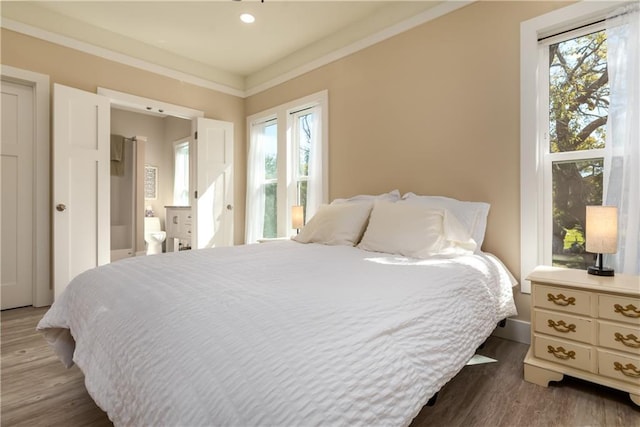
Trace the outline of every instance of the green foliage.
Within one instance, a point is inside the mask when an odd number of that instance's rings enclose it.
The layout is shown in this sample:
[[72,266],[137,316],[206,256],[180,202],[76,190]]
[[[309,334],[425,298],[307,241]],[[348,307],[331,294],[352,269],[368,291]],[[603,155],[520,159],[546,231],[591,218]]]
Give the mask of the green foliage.
[[[277,183],[273,183],[265,184],[265,207],[264,222],[263,237],[268,238],[273,238],[277,237]],[[265,158],[265,179],[277,179],[277,157],[274,155],[267,155]]]
[[578,247],[584,247],[585,243],[584,235],[582,230],[575,228],[574,229],[566,230],[566,234],[564,240],[564,250],[567,251],[573,248]]
[[549,72],[550,96],[550,152],[560,152],[599,148],[604,147],[609,95],[608,75],[606,57],[606,33],[602,31],[549,46],[550,64]]
[[276,182],[271,184],[265,184],[265,205],[264,222],[263,237],[268,238],[273,238],[277,237],[277,186]]

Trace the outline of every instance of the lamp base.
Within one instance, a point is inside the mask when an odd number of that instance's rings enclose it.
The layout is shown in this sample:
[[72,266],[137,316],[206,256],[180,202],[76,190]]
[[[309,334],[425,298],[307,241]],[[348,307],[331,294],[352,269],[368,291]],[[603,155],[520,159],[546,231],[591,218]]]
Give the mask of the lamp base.
[[614,276],[614,269],[605,267],[591,266],[589,266],[587,271],[589,275],[590,274],[600,276]]

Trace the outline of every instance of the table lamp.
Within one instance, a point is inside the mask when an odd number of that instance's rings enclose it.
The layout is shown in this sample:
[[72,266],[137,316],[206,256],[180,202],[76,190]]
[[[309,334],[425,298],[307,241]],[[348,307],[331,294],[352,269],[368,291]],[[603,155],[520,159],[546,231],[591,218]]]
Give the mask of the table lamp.
[[600,276],[614,276],[614,270],[611,268],[603,267],[603,260],[602,258],[604,253],[617,253],[617,247],[618,228],[617,221],[617,207],[613,206],[586,206],[586,251],[597,254],[596,265],[588,267],[588,273]]
[[303,227],[304,223],[304,213],[303,209],[304,207],[300,205],[294,205],[291,212],[292,216],[292,228],[296,229],[299,234],[299,230]]

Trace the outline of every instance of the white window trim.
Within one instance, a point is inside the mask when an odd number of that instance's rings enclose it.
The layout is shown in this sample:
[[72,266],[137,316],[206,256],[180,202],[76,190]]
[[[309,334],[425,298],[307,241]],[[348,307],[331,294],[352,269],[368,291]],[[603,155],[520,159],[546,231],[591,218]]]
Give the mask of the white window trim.
[[320,107],[323,115],[321,135],[322,141],[322,172],[323,186],[322,203],[328,203],[328,139],[329,125],[328,90],[323,90],[252,115],[247,117],[247,141],[246,148],[248,156],[250,143],[252,125],[276,119],[278,124],[277,132],[278,146],[278,180],[286,185],[279,185],[277,191],[277,200],[287,200],[287,203],[277,203],[277,236],[293,236],[293,230],[290,226],[292,220],[290,211],[287,207],[292,198],[296,196],[296,177],[294,173],[291,145],[294,121],[292,113],[305,108],[316,106]]
[[538,45],[538,39],[606,17],[607,13],[625,3],[624,1],[608,2],[593,2],[583,1],[520,23],[520,77],[521,83],[520,92],[521,96],[520,115],[520,141],[521,201],[520,205],[521,217],[521,267],[520,271],[521,293],[531,293],[530,281],[525,280],[528,274],[545,259],[542,235],[543,230],[544,196],[541,192],[544,184],[544,177],[541,172],[544,153],[538,143],[541,137],[539,106],[544,100],[538,96],[540,52]]

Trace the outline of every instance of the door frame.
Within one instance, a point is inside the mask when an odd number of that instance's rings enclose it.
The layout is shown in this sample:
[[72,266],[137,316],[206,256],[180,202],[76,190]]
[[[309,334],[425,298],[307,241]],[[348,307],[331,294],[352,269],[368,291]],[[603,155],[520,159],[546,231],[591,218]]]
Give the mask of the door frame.
[[136,110],[143,113],[152,114],[162,116],[172,116],[185,119],[193,120],[199,117],[204,117],[204,112],[202,111],[147,98],[113,90],[101,87],[98,87],[96,93],[106,97],[110,100],[112,107],[115,106],[131,110]]
[[33,172],[34,176],[33,209],[34,208],[32,249],[33,259],[33,295],[32,304],[36,307],[51,305],[53,297],[50,256],[52,207],[50,203],[50,154],[51,150],[50,141],[50,79],[48,75],[38,73],[5,65],[1,65],[0,73],[3,80],[30,86],[34,89],[34,111],[35,115]]
[[[192,131],[188,138],[190,149],[190,170],[189,174],[190,186],[195,182],[195,178],[193,169],[194,143],[195,122],[197,118],[204,118],[204,111],[198,110],[153,99],[143,97],[102,87],[98,86],[96,93],[109,99],[112,108],[115,107],[130,111],[153,115],[160,117],[171,116],[192,121]],[[135,256],[144,255],[146,251],[138,251]],[[189,191],[192,193],[193,189]]]
[[[189,174],[190,186],[197,183],[196,175],[195,160],[197,157],[197,141],[195,137],[198,125],[198,119],[206,119],[204,111],[194,109],[139,96],[102,87],[98,87],[96,93],[109,99],[112,107],[117,107],[132,111],[164,117],[169,116],[191,120],[192,126],[192,132],[189,136],[190,170]],[[197,215],[197,204],[193,203],[195,186],[190,189],[190,198],[195,220],[191,230],[197,235],[198,220]],[[231,193],[233,198],[233,175],[231,175]],[[232,226],[231,235],[232,242],[234,242],[234,232]],[[197,243],[197,238],[191,243]],[[215,119],[207,119],[211,120],[220,121]],[[233,130],[233,123],[230,122]],[[231,142],[233,147],[234,141]]]

